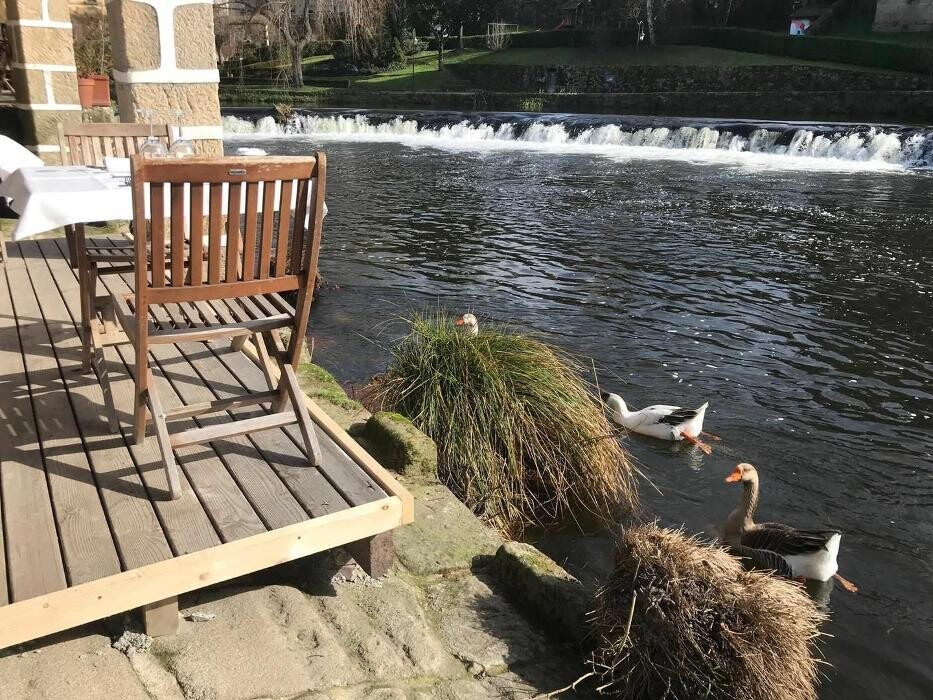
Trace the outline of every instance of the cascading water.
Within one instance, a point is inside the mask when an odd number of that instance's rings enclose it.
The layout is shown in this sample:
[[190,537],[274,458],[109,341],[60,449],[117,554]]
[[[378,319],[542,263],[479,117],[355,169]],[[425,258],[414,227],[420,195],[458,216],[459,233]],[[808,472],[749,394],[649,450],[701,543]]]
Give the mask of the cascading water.
[[859,169],[894,169],[933,167],[933,130],[904,127],[882,127],[834,125],[811,125],[709,122],[705,124],[668,119],[666,124],[644,119],[565,115],[548,115],[419,113],[402,116],[376,113],[298,113],[284,126],[269,116],[224,116],[223,125],[226,139],[291,136],[330,140],[395,141],[413,145],[432,145],[444,148],[535,148],[594,153],[611,157],[693,158],[711,160],[726,160],[746,154],[758,163],[770,163],[779,167],[804,166],[802,159],[815,159],[821,163],[806,162],[811,167],[841,167]]

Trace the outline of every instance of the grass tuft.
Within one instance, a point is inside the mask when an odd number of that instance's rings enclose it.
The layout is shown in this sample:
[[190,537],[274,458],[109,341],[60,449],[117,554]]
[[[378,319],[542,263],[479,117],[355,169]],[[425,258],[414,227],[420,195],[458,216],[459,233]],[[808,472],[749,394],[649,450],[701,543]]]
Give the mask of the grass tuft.
[[439,476],[470,508],[515,538],[529,525],[547,525],[578,515],[584,510],[609,523],[621,508],[632,510],[636,507],[635,471],[582,375],[584,368],[573,358],[539,340],[486,324],[475,338],[459,331],[450,317],[440,313],[409,318],[410,332],[394,349],[390,369],[380,383],[379,392],[386,408],[406,415],[438,444]]
[[819,627],[826,618],[802,588],[770,574],[745,571],[740,562],[720,548],[652,523],[625,530],[618,540],[614,572],[598,595],[593,620],[597,649],[591,660],[603,695],[634,700],[714,698],[718,700],[817,700],[818,661],[814,656]]

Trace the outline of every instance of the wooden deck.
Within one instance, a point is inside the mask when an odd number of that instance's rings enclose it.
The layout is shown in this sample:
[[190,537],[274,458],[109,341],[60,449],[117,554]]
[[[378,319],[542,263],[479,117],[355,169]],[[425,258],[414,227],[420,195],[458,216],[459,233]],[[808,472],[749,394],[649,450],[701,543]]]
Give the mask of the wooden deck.
[[[77,278],[67,263],[63,239],[8,243],[6,263],[0,265],[0,637],[0,649],[137,607],[159,612],[159,603],[185,592],[351,542],[363,560],[380,535],[412,519],[412,497],[315,405],[309,402],[324,454],[324,464],[316,469],[303,457],[297,426],[177,450],[184,495],[170,501],[155,439],[150,436],[141,446],[132,445],[129,410],[132,393],[127,364],[133,360],[130,345],[107,349],[115,398],[121,421],[121,432],[113,435],[107,428],[100,386],[94,373],[81,374],[80,316]],[[218,345],[192,343],[154,347],[154,374],[167,404],[190,404],[267,388],[261,370],[248,356]],[[110,291],[126,289],[127,279],[112,274],[100,280]],[[231,418],[225,415],[198,419],[200,427]],[[261,414],[261,408],[233,410],[239,418]]]

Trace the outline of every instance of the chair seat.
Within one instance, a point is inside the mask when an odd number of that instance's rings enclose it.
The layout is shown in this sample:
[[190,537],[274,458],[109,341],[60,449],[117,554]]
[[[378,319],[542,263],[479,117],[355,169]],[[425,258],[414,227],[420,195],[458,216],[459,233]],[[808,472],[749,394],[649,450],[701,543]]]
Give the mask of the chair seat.
[[[121,240],[105,238],[86,238],[85,250],[88,260],[94,263],[104,263],[135,262],[135,249],[133,240]],[[170,246],[166,246],[165,257],[170,260]],[[151,254],[147,252],[147,258],[151,258]]]
[[[182,340],[200,340],[216,338],[230,338],[294,325],[296,311],[280,294],[270,293],[252,296],[202,301],[148,305],[148,322],[150,343],[178,342]],[[135,293],[114,294],[112,298],[121,324],[128,333],[135,332]]]

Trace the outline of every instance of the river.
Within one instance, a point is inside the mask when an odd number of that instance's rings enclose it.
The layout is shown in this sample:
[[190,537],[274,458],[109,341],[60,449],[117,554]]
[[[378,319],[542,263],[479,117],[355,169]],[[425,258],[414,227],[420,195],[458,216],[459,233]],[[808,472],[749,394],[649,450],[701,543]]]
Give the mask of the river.
[[321,113],[297,120],[285,131],[268,120],[226,118],[227,151],[249,144],[274,153],[301,153],[321,146],[328,152],[328,214],[321,268],[330,287],[320,294],[312,315],[315,360],[356,384],[386,367],[385,347],[403,331],[397,317],[437,305],[537,334],[595,361],[601,384],[637,408],[650,403],[711,404],[705,428],[723,438],[708,458],[691,447],[631,437],[626,445],[662,494],[642,484],[643,498],[663,523],[708,532],[736,505],[739,489],[722,481],[738,461],[752,461],[763,477],[760,518],[804,526],[837,528],[843,533],[839,571],[862,589],[856,596],[837,589],[831,597],[822,699],[933,697],[933,332],[933,178],[928,171],[930,133],[919,129],[637,120],[606,117],[487,115],[341,115]]

